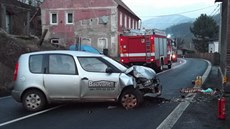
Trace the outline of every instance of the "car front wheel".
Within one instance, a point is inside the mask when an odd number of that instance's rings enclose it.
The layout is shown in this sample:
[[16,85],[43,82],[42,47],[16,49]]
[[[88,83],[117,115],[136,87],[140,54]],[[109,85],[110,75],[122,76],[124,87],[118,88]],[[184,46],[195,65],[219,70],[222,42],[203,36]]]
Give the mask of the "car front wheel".
[[143,96],[139,90],[133,89],[129,89],[125,90],[121,95],[120,98],[120,102],[122,106],[126,109],[132,109],[139,106],[143,101]]
[[24,108],[30,111],[34,111],[33,112],[41,110],[45,107],[46,103],[46,101],[45,97],[43,93],[37,90],[28,90],[30,91],[25,91],[27,92],[23,95],[22,100],[22,101]]

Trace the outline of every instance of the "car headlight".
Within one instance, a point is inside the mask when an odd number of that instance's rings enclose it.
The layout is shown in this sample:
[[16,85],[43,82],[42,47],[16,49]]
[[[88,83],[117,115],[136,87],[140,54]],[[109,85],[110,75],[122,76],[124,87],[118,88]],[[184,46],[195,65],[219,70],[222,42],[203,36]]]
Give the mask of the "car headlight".
[[144,88],[145,87],[152,85],[153,81],[149,79],[150,80],[146,80],[143,84]]

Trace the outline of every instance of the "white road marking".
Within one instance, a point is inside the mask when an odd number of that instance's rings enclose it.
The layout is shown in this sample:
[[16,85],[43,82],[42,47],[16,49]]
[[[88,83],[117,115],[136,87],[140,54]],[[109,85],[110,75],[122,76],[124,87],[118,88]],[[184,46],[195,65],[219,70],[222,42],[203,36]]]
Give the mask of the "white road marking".
[[184,61],[180,61],[180,64],[175,66],[176,67],[173,67],[170,69],[165,70],[159,73],[156,73],[159,75],[169,71],[177,68],[182,66],[188,62],[184,59],[180,59]]
[[11,96],[8,96],[4,97],[0,97],[0,100],[5,99],[11,98]]
[[210,62],[206,60],[207,64],[208,62],[208,67],[202,77],[202,85],[204,83],[208,76],[211,70],[212,66]]
[[59,105],[61,106],[58,106],[44,110],[43,110],[39,112],[38,112],[25,116],[12,120],[2,123],[0,123],[0,127],[10,124],[23,120],[34,116],[39,115],[52,110],[62,107],[64,105]]
[[191,93],[186,96],[191,96],[192,94],[192,97],[191,97],[184,102],[181,102],[170,114],[157,128],[158,129],[171,129],[177,121],[181,116],[186,109],[189,105],[191,100],[196,96],[196,93]]

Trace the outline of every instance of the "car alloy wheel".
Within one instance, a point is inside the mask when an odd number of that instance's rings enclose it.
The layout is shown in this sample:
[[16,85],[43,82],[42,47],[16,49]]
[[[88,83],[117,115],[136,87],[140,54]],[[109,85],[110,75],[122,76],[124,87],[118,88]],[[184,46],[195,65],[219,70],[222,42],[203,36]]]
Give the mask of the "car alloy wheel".
[[44,107],[46,103],[46,101],[44,96],[40,91],[34,90],[30,90],[26,92],[23,97],[23,104],[26,109],[30,111],[38,111],[44,108]]
[[120,102],[125,109],[131,109],[136,107],[140,105],[142,102],[143,97],[139,90],[131,89],[127,89],[129,90],[125,90],[122,94],[120,100]]

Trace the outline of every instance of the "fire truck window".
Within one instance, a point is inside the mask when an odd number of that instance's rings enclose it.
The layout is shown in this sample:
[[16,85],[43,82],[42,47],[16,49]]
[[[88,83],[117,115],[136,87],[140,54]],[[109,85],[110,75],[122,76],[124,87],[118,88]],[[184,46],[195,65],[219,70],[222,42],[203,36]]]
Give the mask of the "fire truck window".
[[155,39],[155,43],[158,43],[158,38],[155,37],[154,41]]

